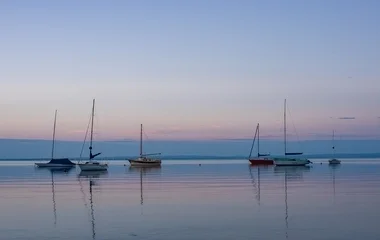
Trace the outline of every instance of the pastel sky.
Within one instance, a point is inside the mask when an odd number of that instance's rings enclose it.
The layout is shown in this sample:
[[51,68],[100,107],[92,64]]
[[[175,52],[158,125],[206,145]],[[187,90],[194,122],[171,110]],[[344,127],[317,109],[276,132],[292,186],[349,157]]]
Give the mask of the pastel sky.
[[[143,123],[150,139],[199,139],[244,138],[251,136],[257,122],[261,123],[261,134],[278,138],[282,133],[283,99],[287,98],[290,111],[289,132],[294,134],[293,122],[300,137],[306,139],[329,137],[333,128],[342,135],[358,138],[368,138],[380,135],[380,27],[380,2],[376,0],[294,1],[229,1],[209,0],[113,1],[81,0],[51,1],[1,0],[0,5],[0,114],[0,138],[50,138],[55,108],[59,111],[57,133],[58,139],[81,140],[87,127],[92,98],[96,98],[96,139],[109,139],[138,138],[139,124]],[[338,119],[347,117],[356,119]]]

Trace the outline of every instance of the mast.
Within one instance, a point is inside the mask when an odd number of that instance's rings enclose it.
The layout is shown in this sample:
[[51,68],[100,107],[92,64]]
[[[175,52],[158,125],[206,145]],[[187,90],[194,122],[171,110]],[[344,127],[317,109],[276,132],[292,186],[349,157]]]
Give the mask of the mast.
[[55,111],[55,115],[54,122],[53,131],[52,146],[51,159],[55,158],[54,157],[54,154],[55,140],[56,124],[57,112],[57,111],[56,109]]
[[333,129],[332,142],[332,147],[334,158],[335,156],[335,140],[334,142],[335,136],[335,132]]
[[140,156],[141,158],[143,154],[143,150],[142,143],[143,145],[142,140],[143,130],[143,126],[141,123],[140,130]]
[[286,98],[284,101],[284,151],[286,156],[287,148],[286,143],[287,139],[286,134]]
[[287,135],[286,130],[287,130],[286,126],[287,128],[286,119],[286,110],[287,112],[286,98],[284,101],[284,147],[285,155],[301,155],[304,153],[300,152],[287,152]]
[[251,157],[254,145],[258,131],[259,123],[256,128],[254,137],[252,143],[249,156],[248,159],[248,161]]
[[101,154],[102,153],[98,153],[93,155],[92,152],[93,136],[94,120],[95,104],[95,99],[93,99],[92,113],[91,118],[91,125],[90,142],[90,148],[89,146],[90,154],[90,160],[91,160],[97,156]]
[[259,126],[259,122],[257,125],[257,134],[258,140],[257,138],[258,146],[258,151],[257,156],[260,157],[259,144],[261,143],[259,141],[260,137]]

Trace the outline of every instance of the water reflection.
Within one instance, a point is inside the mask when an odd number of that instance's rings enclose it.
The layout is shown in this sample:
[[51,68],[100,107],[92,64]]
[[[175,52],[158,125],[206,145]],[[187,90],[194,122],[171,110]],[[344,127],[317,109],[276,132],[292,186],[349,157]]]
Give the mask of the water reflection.
[[333,190],[334,202],[335,200],[336,191],[335,184],[336,180],[335,179],[336,172],[340,167],[341,165],[332,164],[330,165],[329,166],[330,170],[332,179],[333,186]]
[[[266,172],[267,172],[273,167],[265,166],[256,166],[248,165],[251,179],[251,182],[254,188],[255,193],[255,197],[258,203],[258,205],[260,205],[260,201],[261,183],[260,181],[261,173]],[[253,172],[257,172],[257,181],[255,181],[255,177]]]
[[310,166],[282,166],[280,167],[274,167],[274,169],[275,175],[280,173],[284,174],[284,185],[285,195],[284,199],[285,205],[285,225],[286,229],[285,231],[286,239],[288,239],[288,234],[289,224],[288,220],[289,216],[288,197],[288,181],[291,180],[299,180],[303,178],[303,174],[310,171]]
[[75,168],[73,166],[70,166],[66,167],[52,167],[40,168],[36,168],[37,171],[44,171],[48,170],[50,172],[51,176],[51,185],[53,209],[54,220],[54,224],[56,227],[57,221],[57,210],[56,206],[55,189],[54,175],[68,175],[70,171],[71,171]]
[[81,171],[78,176],[79,183],[81,188],[81,191],[83,195],[83,199],[85,203],[85,207],[87,208],[88,204],[87,205],[85,193],[83,190],[83,186],[81,180],[81,179],[85,178],[88,179],[89,185],[89,191],[90,195],[89,197],[90,207],[90,211],[91,221],[90,219],[91,225],[92,235],[92,239],[96,239],[95,216],[94,208],[93,191],[93,186],[99,186],[99,182],[95,180],[100,178],[100,176],[107,176],[109,172],[105,171]]
[[140,175],[140,203],[142,206],[144,202],[143,191],[143,176],[145,177],[148,173],[153,175],[153,173],[160,173],[161,171],[161,166],[152,166],[148,167],[134,166],[130,166],[128,170],[132,173],[139,173]]
[[287,180],[299,180],[303,179],[303,174],[306,172],[310,172],[311,167],[309,166],[275,166],[274,169],[274,174],[276,175],[280,175],[285,174]]

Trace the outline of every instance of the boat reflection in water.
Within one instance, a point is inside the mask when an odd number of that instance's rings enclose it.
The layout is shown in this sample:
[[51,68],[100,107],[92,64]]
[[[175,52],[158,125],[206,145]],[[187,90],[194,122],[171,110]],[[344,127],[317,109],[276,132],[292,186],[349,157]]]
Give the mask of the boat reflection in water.
[[75,167],[74,166],[60,167],[52,167],[36,168],[37,171],[44,171],[48,170],[50,172],[51,176],[51,186],[52,196],[53,208],[54,220],[54,224],[56,227],[57,221],[57,210],[56,206],[55,189],[54,175],[68,175],[70,171],[72,171]]
[[[269,172],[272,168],[273,167],[265,166],[249,165],[249,171],[251,179],[251,182],[254,188],[255,194],[256,199],[258,203],[259,206],[260,204],[260,196],[261,186],[261,182],[260,177],[261,179],[261,173]],[[257,172],[257,176],[255,181],[255,179],[255,172]]]
[[300,180],[303,179],[303,175],[305,172],[309,172],[311,168],[310,166],[283,166],[279,167],[274,167],[274,170],[275,174],[283,174],[284,178],[284,184],[285,198],[284,196],[285,204],[285,224],[286,228],[285,232],[286,236],[286,239],[288,239],[288,231],[289,227],[288,218],[289,214],[288,201],[288,181],[296,180]]
[[336,172],[341,166],[342,165],[334,164],[329,164],[329,166],[331,174],[333,186],[333,192],[334,202],[335,200],[336,190],[335,186],[336,180]]
[[285,174],[287,180],[298,180],[303,179],[303,174],[306,172],[310,172],[311,166],[281,166],[279,167],[275,166],[274,169],[274,174],[276,175],[280,175]]
[[155,173],[160,173],[161,171],[161,166],[159,165],[157,166],[130,166],[128,169],[129,172],[134,173],[139,173],[140,177],[140,203],[142,206],[144,202],[143,193],[143,177],[145,177],[148,175],[155,175]]
[[91,219],[92,239],[95,239],[96,235],[95,226],[95,214],[94,210],[93,191],[93,187],[95,186],[99,186],[99,183],[95,180],[98,179],[102,176],[104,177],[108,175],[108,171],[81,171],[78,177],[79,182],[82,194],[83,194],[83,198],[85,207],[89,206],[88,205],[86,199],[86,195],[83,189],[83,187],[81,179],[87,179],[89,183],[89,191],[90,195],[89,197],[90,209],[89,209],[91,217]]

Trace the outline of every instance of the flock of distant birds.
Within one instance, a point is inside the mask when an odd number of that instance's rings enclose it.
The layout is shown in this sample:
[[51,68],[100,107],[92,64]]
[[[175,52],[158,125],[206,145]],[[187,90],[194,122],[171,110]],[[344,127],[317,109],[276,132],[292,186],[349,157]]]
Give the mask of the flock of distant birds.
[[[260,126],[258,123],[257,125],[250,152],[248,159],[251,165],[265,165],[288,166],[305,166],[312,163],[311,161],[305,158],[293,157],[289,157],[287,156],[302,155],[302,152],[287,152],[286,123],[286,98],[284,104],[284,157],[277,157],[273,158],[269,157],[269,154],[260,154]],[[85,162],[74,163],[68,158],[54,158],[55,134],[57,115],[57,111],[55,111],[52,146],[51,160],[46,163],[34,163],[38,167],[72,167],[79,164],[81,171],[108,171],[108,164],[94,160],[95,157],[102,153],[93,154],[93,135],[94,125],[95,103],[95,99],[93,99],[91,119],[90,143],[89,150],[89,160]],[[138,158],[134,159],[127,159],[131,166],[148,167],[156,167],[161,166],[161,160],[157,157],[150,157],[160,155],[160,153],[147,154],[143,154],[143,143],[142,138],[143,126],[141,123],[140,136],[140,154]],[[329,164],[333,165],[342,163],[341,161],[335,158],[329,159]],[[256,139],[257,139],[257,156],[252,158],[252,153]],[[335,151],[334,143],[332,149]],[[333,138],[334,140],[334,133]]]

